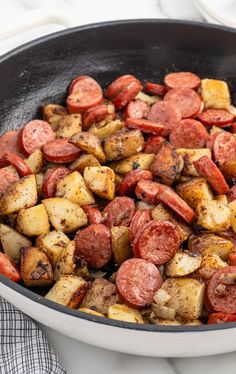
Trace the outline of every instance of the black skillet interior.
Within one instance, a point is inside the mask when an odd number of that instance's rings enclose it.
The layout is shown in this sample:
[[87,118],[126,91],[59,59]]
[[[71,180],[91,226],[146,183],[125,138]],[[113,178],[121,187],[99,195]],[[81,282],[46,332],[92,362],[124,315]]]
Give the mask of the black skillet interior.
[[[70,80],[77,75],[91,75],[104,87],[116,77],[123,74],[133,74],[143,81],[148,80],[160,82],[167,71],[194,71],[202,77],[216,78],[226,80],[230,85],[232,97],[236,101],[236,31],[232,29],[195,23],[188,23],[180,21],[146,20],[135,20],[133,21],[120,21],[79,27],[47,36],[32,42],[15,50],[0,58],[0,98],[1,108],[0,115],[1,133],[10,129],[20,127],[29,120],[35,118],[40,118],[40,107],[46,103],[63,103]],[[183,331],[196,330],[194,326],[188,327],[139,326],[132,324],[96,318],[79,313],[79,317],[117,326],[156,331]],[[31,298],[63,312],[74,315],[76,312],[47,301],[20,286],[16,285],[0,276],[0,280],[7,285]],[[212,326],[197,326],[197,330],[210,330]],[[227,328],[235,325],[230,323]],[[225,327],[218,325],[217,329]]]

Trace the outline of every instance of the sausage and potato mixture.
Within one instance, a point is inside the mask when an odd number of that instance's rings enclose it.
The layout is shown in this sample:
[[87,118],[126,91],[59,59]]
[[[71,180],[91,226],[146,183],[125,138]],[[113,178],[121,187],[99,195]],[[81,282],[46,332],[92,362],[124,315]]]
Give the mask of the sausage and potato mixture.
[[144,85],[133,75],[120,76],[103,91],[99,83],[89,76],[78,76],[70,83],[65,107],[55,103],[42,106],[42,119],[31,120],[20,129],[7,132],[0,137],[0,273],[57,303],[97,316],[136,323],[148,323],[160,325],[196,325],[236,321],[236,110],[231,103],[229,88],[225,81],[202,78],[191,72],[175,72],[165,75],[163,84],[148,81]]

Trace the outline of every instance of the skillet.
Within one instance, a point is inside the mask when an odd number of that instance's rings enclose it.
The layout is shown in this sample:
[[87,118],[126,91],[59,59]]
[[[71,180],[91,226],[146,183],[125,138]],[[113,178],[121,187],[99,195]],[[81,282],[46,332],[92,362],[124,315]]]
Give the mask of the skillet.
[[[18,48],[0,58],[0,77],[1,87],[0,96],[1,108],[0,115],[1,133],[11,129],[20,127],[30,120],[40,116],[40,107],[48,102],[64,103],[67,87],[72,78],[80,74],[92,76],[104,87],[116,77],[123,74],[133,74],[141,80],[160,81],[168,71],[192,71],[203,77],[226,80],[229,84],[233,101],[236,103],[236,30],[224,27],[179,21],[153,20],[118,21],[78,27],[43,37]],[[111,320],[82,313],[51,302],[0,275],[0,294],[24,312],[40,322],[76,339],[105,348],[140,355],[178,357],[196,356],[229,352],[236,348],[236,324],[197,326],[173,326],[139,325]]]

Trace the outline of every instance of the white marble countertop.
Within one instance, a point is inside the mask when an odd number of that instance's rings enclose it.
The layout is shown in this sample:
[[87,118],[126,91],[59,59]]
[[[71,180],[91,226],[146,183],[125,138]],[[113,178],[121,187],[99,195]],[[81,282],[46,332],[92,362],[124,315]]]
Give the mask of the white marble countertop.
[[[27,21],[31,16],[32,10],[40,8],[44,10],[51,8],[64,11],[73,18],[72,24],[82,24],[113,19],[144,18],[171,18],[204,21],[194,5],[194,0],[121,0],[117,1],[107,0],[29,0],[0,0],[1,9],[0,20],[1,24],[0,37],[0,55],[22,43],[44,34],[62,29],[66,26],[52,20],[44,25],[39,25],[25,32],[5,40],[1,30],[8,27],[10,22],[15,25],[25,17]],[[61,335],[43,326],[44,331],[69,374],[83,373],[88,374],[96,372],[98,374],[141,374],[145,373],[176,374],[212,374],[236,374],[236,353],[220,355],[212,357],[179,359],[150,358],[127,355],[108,351],[81,343]],[[91,3],[94,9],[91,13]]]

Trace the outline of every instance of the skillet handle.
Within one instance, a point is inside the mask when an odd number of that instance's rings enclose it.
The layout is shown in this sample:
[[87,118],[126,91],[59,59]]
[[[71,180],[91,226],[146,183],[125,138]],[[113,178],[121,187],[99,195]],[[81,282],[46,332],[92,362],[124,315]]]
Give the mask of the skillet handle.
[[50,24],[58,24],[64,26],[65,28],[72,27],[78,25],[78,22],[75,17],[73,17],[65,11],[58,10],[52,9],[34,9],[28,11],[24,14],[20,16],[20,20],[14,20],[12,27],[7,25],[0,28],[0,41],[17,35],[20,33],[32,30],[34,28]]

